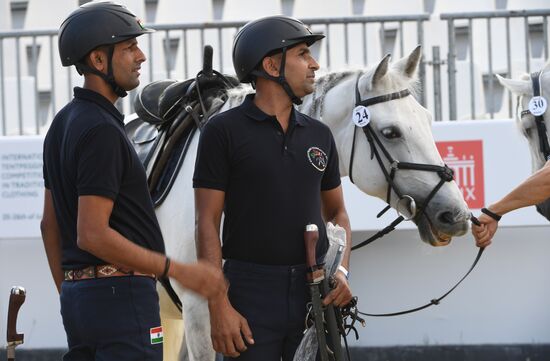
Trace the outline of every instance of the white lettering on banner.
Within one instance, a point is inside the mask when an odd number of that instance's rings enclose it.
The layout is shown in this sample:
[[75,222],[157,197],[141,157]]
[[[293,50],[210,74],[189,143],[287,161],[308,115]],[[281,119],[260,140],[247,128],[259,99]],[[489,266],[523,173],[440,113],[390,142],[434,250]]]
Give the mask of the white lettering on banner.
[[456,183],[461,191],[466,202],[470,208],[479,208],[483,207],[484,203],[483,174],[482,141],[470,141],[437,142],[437,146],[444,162],[453,170]]
[[42,217],[42,209],[44,186],[42,171],[42,145],[43,139],[39,137],[15,137],[4,139],[0,144],[0,238],[17,238],[36,237],[40,236],[39,222]]
[[475,188],[475,180],[474,175],[475,167],[475,163],[471,154],[468,160],[464,154],[461,160],[453,153],[453,146],[447,146],[448,154],[442,159],[454,172],[455,180],[459,186],[463,191],[466,201],[476,199],[473,192]]

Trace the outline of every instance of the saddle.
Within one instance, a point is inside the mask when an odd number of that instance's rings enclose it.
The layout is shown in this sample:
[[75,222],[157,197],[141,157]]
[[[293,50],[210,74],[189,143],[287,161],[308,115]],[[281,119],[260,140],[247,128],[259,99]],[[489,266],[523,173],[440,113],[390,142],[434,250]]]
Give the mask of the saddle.
[[137,95],[134,102],[134,106],[137,117],[126,124],[125,130],[147,172],[149,190],[155,207],[160,206],[168,194],[178,174],[192,139],[196,131],[201,129],[208,120],[209,116],[217,112],[227,99],[226,90],[240,84],[236,78],[226,76],[212,69],[212,48],[206,45],[205,50],[203,70],[198,73],[196,77],[183,81],[178,81],[169,79],[156,81],[145,86]]

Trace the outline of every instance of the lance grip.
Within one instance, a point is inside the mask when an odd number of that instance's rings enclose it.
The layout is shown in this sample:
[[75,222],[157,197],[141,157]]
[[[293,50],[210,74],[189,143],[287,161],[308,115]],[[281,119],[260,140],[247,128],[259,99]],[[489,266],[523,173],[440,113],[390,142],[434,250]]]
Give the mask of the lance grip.
[[316,247],[318,240],[319,236],[318,229],[317,225],[313,224],[308,224],[305,228],[304,236],[304,240],[306,256],[306,263],[308,267],[313,270],[317,264],[316,255]]
[[18,313],[20,308],[24,302],[26,297],[26,290],[22,287],[14,286],[11,290],[9,301],[8,315],[7,322],[7,340],[8,344],[13,343],[23,343],[24,338],[24,334],[18,334],[16,329],[17,319]]

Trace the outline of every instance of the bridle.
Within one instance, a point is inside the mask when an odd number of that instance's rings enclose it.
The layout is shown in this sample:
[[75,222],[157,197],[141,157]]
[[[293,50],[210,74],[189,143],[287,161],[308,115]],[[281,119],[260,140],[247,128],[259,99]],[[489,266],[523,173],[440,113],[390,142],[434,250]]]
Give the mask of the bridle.
[[[362,129],[370,145],[371,153],[371,159],[375,156],[388,184],[386,200],[388,204],[376,217],[379,217],[392,207],[390,205],[392,189],[399,198],[398,203],[404,200],[409,200],[410,215],[407,219],[413,219],[423,213],[427,216],[425,212],[428,204],[443,185],[454,179],[454,171],[446,165],[443,166],[419,163],[401,162],[393,158],[378,137],[371,125],[371,118],[368,122]],[[429,194],[423,204],[416,208],[416,203],[413,197],[402,193],[394,180],[397,170],[411,170],[435,172],[441,179]],[[475,259],[466,274],[452,287],[440,297],[432,299],[424,305],[402,311],[387,313],[370,313],[360,312],[355,308],[354,313],[372,317],[389,317],[402,315],[419,311],[438,304],[461,284],[474,269],[485,249],[480,247]],[[355,89],[356,98],[354,111],[360,106],[366,107],[381,103],[403,98],[410,95],[410,91],[406,89],[392,93],[361,100],[358,82],[361,74],[356,78]],[[352,250],[360,248],[394,230],[397,225],[407,218],[400,214],[397,218],[389,225],[366,240],[352,247]],[[359,126],[355,125],[349,167],[349,178],[354,184],[352,168],[355,150],[356,131]],[[382,154],[390,164],[389,173],[383,162]],[[480,222],[471,214],[471,222],[479,226]]]
[[[520,117],[520,121],[524,117],[528,115],[533,115],[535,118],[535,122],[537,129],[537,135],[538,133],[540,151],[546,161],[550,159],[550,145],[548,141],[548,134],[544,119],[544,112],[540,113],[540,114],[536,111],[533,113],[531,109],[521,110]],[[533,97],[530,103],[535,102],[534,106],[539,106],[542,108],[542,103],[535,103],[538,101],[545,101],[541,94],[541,80],[543,71],[538,71],[540,72],[535,72],[530,75],[531,80],[533,89]],[[518,100],[518,107],[520,102]]]
[[[375,157],[381,169],[388,184],[386,199],[387,205],[377,216],[378,218],[391,208],[391,192],[394,191],[398,198],[398,204],[404,201],[409,203],[410,217],[406,218],[401,214],[388,226],[370,238],[363,242],[352,247],[352,250],[358,249],[392,231],[400,223],[404,220],[410,220],[424,213],[429,203],[435,195],[444,184],[453,180],[454,176],[453,170],[446,165],[443,166],[419,163],[401,162],[392,157],[375,132],[371,124],[370,118],[368,123],[361,128],[369,143],[371,151],[371,159]],[[438,174],[440,180],[436,186],[430,192],[423,204],[417,207],[416,202],[412,196],[408,195],[404,195],[394,181],[396,174],[398,170],[412,170],[434,172]],[[410,91],[407,89],[392,93],[369,98],[362,100],[359,89],[359,81],[361,74],[359,74],[355,83],[355,92],[356,96],[355,109],[360,106],[367,107],[377,104],[394,100],[404,98],[410,95]],[[353,162],[355,153],[356,133],[359,126],[355,125],[354,130],[351,152],[349,167],[349,178],[353,184]],[[389,172],[383,161],[382,154],[390,165]]]

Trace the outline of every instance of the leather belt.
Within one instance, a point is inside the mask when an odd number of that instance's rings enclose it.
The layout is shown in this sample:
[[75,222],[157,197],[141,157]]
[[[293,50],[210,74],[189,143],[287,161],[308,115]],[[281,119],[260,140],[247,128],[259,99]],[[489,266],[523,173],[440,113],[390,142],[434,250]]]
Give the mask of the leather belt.
[[147,274],[135,271],[125,269],[121,267],[114,265],[107,264],[107,265],[90,266],[82,269],[68,270],[64,271],[64,277],[65,281],[75,281],[89,279],[104,278],[113,277],[136,276],[142,276],[149,277],[154,279],[156,278],[154,274]]

